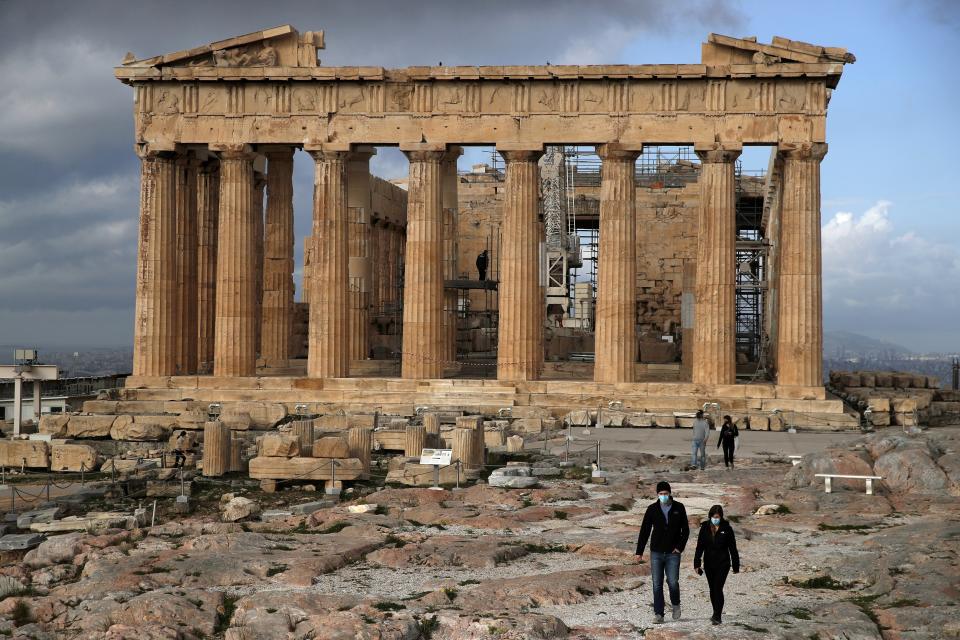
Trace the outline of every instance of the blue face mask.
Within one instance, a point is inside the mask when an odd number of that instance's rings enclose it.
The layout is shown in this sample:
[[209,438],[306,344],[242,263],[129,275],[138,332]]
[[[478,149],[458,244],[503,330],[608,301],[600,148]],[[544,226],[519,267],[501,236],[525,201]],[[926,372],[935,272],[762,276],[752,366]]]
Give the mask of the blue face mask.
[[721,519],[717,517],[712,517],[710,520],[712,525],[715,526],[719,526]]
[[665,504],[670,501],[671,497],[668,495],[658,495],[658,498],[661,503]]

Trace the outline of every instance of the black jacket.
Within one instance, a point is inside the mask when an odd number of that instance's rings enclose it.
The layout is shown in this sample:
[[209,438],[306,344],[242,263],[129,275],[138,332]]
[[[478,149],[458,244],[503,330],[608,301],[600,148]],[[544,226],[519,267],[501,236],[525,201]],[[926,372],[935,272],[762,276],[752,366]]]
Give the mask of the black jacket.
[[643,519],[638,539],[636,554],[642,555],[649,538],[651,551],[664,552],[668,553],[676,549],[682,552],[688,540],[690,531],[686,513],[683,504],[673,500],[671,504],[668,521],[665,520],[659,501],[648,506]]
[[717,447],[718,448],[725,443],[731,445],[735,444],[735,439],[739,434],[738,428],[732,424],[729,428],[725,425],[721,427],[721,430],[718,438]]
[[712,569],[728,567],[732,566],[733,572],[738,572],[740,567],[740,561],[733,529],[727,519],[721,519],[716,535],[712,534],[709,520],[702,523],[699,533],[694,560],[694,568],[700,568],[702,559],[705,566]]

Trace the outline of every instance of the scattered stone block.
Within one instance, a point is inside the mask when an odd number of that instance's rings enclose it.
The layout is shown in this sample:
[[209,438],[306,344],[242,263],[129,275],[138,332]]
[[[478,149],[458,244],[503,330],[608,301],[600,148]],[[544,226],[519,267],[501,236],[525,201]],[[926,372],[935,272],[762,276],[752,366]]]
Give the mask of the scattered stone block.
[[514,431],[525,433],[541,433],[543,429],[543,419],[536,417],[519,418],[513,422],[512,427]]
[[533,471],[530,467],[520,466],[508,466],[496,469],[492,472],[488,479],[488,484],[495,487],[516,488],[528,488],[538,485],[538,479],[533,476]]
[[[242,416],[248,417],[247,428],[252,427],[260,429],[269,429],[273,428],[288,415],[286,406],[280,403],[247,401],[249,402],[234,402],[223,404],[220,420],[229,424],[235,416],[241,424],[245,421]],[[230,429],[236,429],[232,425]]]
[[99,465],[99,457],[96,449],[90,445],[80,444],[54,444],[51,448],[50,470],[55,471],[68,471],[75,472],[96,470]]
[[[259,515],[261,510],[259,504],[252,500],[241,496],[237,496],[230,499],[221,505],[221,517],[224,522],[236,522]],[[231,494],[226,494],[225,497]]]
[[370,504],[360,504],[358,505],[351,505],[347,507],[348,512],[358,514],[367,513],[375,511],[378,505]]
[[67,414],[44,414],[41,417],[38,429],[39,434],[48,434],[55,438],[63,438],[67,437],[67,425],[71,416]]
[[22,513],[17,516],[17,527],[20,529],[29,529],[34,522],[51,522],[59,517],[64,513],[63,508],[59,506],[38,509]]
[[50,533],[76,531],[83,531],[94,532],[109,529],[133,529],[141,525],[136,517],[128,514],[115,512],[92,512],[82,516],[70,516],[46,523],[39,523],[35,522],[30,525],[30,531]]
[[782,506],[778,504],[768,504],[760,507],[756,510],[755,515],[772,515],[778,513]]
[[317,439],[313,444],[312,449],[312,455],[314,458],[339,459],[351,457],[349,444],[346,438],[335,436],[328,436]]
[[512,453],[517,452],[523,451],[524,447],[524,440],[522,436],[517,435],[513,435],[506,438],[507,451]]
[[324,500],[318,500],[299,504],[291,506],[291,510],[294,514],[307,515],[311,514],[322,509],[335,507],[338,501],[326,499]]
[[[173,424],[148,421],[144,417],[138,416],[132,420],[116,420],[111,428],[110,435],[113,440],[132,441],[162,441],[168,439],[173,428]],[[122,416],[128,418],[130,416]]]
[[0,440],[0,466],[18,468],[22,466],[29,468],[48,468],[50,460],[49,453],[50,446],[47,442],[30,440]]
[[8,534],[0,537],[0,551],[15,551],[32,549],[40,545],[46,538],[44,535],[33,533],[25,534]]
[[259,442],[259,455],[266,457],[294,457],[300,455],[300,442],[299,437],[293,434],[283,433],[270,433],[263,436]]
[[125,417],[129,419],[129,416],[79,415],[72,415],[67,424],[67,436],[71,438],[104,438],[109,437],[114,421]]
[[592,419],[589,411],[583,410],[570,411],[565,417],[563,421],[567,424],[574,426],[588,426],[592,425]]
[[3,575],[5,576],[0,576],[0,599],[6,598],[8,596],[17,594],[24,591],[25,587],[21,582],[12,577]]
[[147,481],[146,488],[146,493],[147,497],[176,497],[181,495],[181,490],[183,494],[188,496],[192,494],[192,482],[184,482],[181,488],[181,482],[162,481]]

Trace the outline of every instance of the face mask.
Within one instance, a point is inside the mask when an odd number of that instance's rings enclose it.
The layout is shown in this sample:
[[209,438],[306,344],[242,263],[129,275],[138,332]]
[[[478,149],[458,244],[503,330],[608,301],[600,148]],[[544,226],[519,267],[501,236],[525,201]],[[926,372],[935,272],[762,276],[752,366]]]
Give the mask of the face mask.
[[713,526],[719,526],[721,519],[713,516],[710,520]]
[[658,495],[658,498],[660,502],[665,504],[666,503],[670,501],[670,496],[668,495]]

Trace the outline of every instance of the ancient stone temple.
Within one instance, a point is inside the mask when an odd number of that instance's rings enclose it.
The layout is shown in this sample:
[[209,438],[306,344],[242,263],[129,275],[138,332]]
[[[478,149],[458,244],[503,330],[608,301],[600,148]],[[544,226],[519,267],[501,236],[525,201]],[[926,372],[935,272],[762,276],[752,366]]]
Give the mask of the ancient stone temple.
[[[820,164],[826,152],[826,107],[851,53],[775,37],[771,44],[713,35],[703,44],[700,64],[464,67],[328,67],[318,61],[324,35],[283,26],[149,59],[127,56],[115,77],[134,88],[136,148],[141,160],[140,242],[138,255],[134,371],[127,388],[144,398],[205,400],[258,399],[350,405],[464,404],[482,408],[526,405],[547,411],[617,401],[644,407],[686,408],[711,400],[742,409],[843,413],[838,400],[826,398],[822,377]],[[551,338],[546,234],[542,155],[558,145],[592,146],[599,157],[597,278],[592,330],[594,365],[586,382],[550,380],[544,347]],[[677,335],[683,337],[683,368],[670,382],[644,378],[636,337],[645,312],[643,265],[658,241],[645,210],[638,210],[637,156],[659,145],[689,145],[697,161],[695,232],[675,266]],[[772,375],[756,384],[737,384],[737,158],[748,144],[774,148],[763,204],[766,234],[766,366]],[[471,281],[464,268],[475,258],[457,253],[467,237],[456,159],[466,145],[494,145],[503,162],[493,283]],[[464,300],[478,296],[493,298],[495,366],[484,381],[457,355]],[[306,240],[302,303],[294,300],[293,166],[296,149],[305,151],[314,165],[312,232]],[[370,160],[378,146],[398,146],[410,162],[405,189],[370,175]],[[393,335],[392,348],[383,347],[382,334]]]

